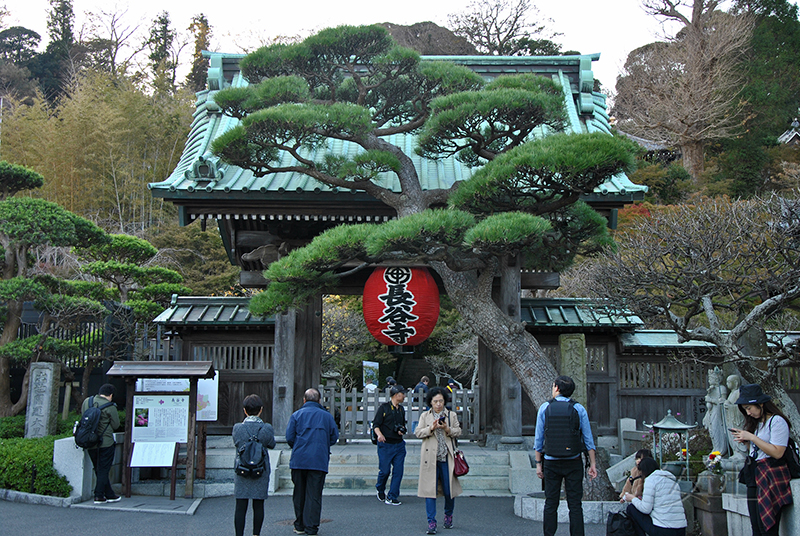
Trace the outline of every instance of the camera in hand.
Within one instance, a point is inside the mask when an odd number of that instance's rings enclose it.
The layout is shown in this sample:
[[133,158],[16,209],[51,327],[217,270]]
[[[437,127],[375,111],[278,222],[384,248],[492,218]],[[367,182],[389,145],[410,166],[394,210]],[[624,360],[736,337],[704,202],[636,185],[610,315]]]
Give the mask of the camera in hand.
[[407,433],[407,429],[405,425],[399,424],[397,425],[396,425],[394,430],[397,434],[401,435],[405,435]]

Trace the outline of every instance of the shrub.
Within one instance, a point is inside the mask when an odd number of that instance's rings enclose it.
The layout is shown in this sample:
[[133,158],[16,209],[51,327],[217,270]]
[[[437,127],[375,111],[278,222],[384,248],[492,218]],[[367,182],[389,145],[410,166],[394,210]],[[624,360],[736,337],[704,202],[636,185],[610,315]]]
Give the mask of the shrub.
[[0,418],[0,439],[20,438],[24,437],[25,423],[25,414]]
[[[65,477],[57,473],[53,467],[53,447],[56,436],[48,436],[43,438],[27,439],[20,438],[0,439],[0,488],[8,489],[23,492],[33,492],[38,494],[62,497],[68,497],[72,488]],[[32,491],[31,486],[34,465],[36,470]]]

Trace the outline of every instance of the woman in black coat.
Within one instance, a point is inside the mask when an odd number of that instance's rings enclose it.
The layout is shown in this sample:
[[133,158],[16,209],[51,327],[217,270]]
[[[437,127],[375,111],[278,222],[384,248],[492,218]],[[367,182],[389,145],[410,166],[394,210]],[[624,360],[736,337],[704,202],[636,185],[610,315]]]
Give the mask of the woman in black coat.
[[[268,494],[270,471],[268,456],[266,461],[266,470],[259,478],[250,478],[236,474],[234,481],[234,494],[236,502],[234,522],[236,536],[243,536],[248,500],[252,500],[253,506],[253,536],[259,536],[264,518],[264,503]],[[243,402],[245,417],[244,421],[234,425],[232,436],[237,452],[253,436],[258,438],[259,443],[269,449],[275,448],[276,443],[272,426],[268,423],[264,423],[260,418],[263,408],[263,403],[258,395],[252,394],[245,398]]]

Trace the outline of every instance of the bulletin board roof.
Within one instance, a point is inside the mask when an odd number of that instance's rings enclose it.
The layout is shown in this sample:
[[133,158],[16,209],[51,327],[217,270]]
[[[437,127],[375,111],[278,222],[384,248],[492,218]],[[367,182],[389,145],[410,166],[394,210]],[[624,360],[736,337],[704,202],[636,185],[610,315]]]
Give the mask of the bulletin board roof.
[[186,361],[166,362],[144,361],[116,361],[107,373],[107,376],[145,378],[212,378],[216,375],[211,361]]

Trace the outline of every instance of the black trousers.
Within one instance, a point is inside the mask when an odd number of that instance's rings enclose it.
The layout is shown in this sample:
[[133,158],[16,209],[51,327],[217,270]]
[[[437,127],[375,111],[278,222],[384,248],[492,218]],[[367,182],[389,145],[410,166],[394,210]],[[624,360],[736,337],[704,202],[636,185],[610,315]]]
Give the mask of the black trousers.
[[326,473],[322,471],[314,470],[292,469],[291,474],[294,487],[293,494],[293,501],[295,516],[294,526],[297,530],[302,531],[309,535],[314,535],[318,533],[321,515],[321,502]]
[[582,486],[584,471],[582,459],[580,456],[574,459],[562,460],[544,460],[543,471],[545,494],[545,503],[543,515],[543,536],[554,536],[558,527],[557,512],[560,496],[562,481],[564,482],[567,503],[569,508],[570,536],[584,536],[584,523],[582,507],[582,499],[583,491]]
[[89,449],[87,451],[94,467],[96,478],[96,485],[94,495],[96,499],[107,499],[117,497],[109,481],[109,473],[113,463],[115,451],[115,444],[105,448]]
[[[245,527],[246,514],[248,503],[248,499],[236,499],[234,522],[236,536],[243,536]],[[264,517],[264,500],[252,499],[253,521],[253,536],[260,536]]]

